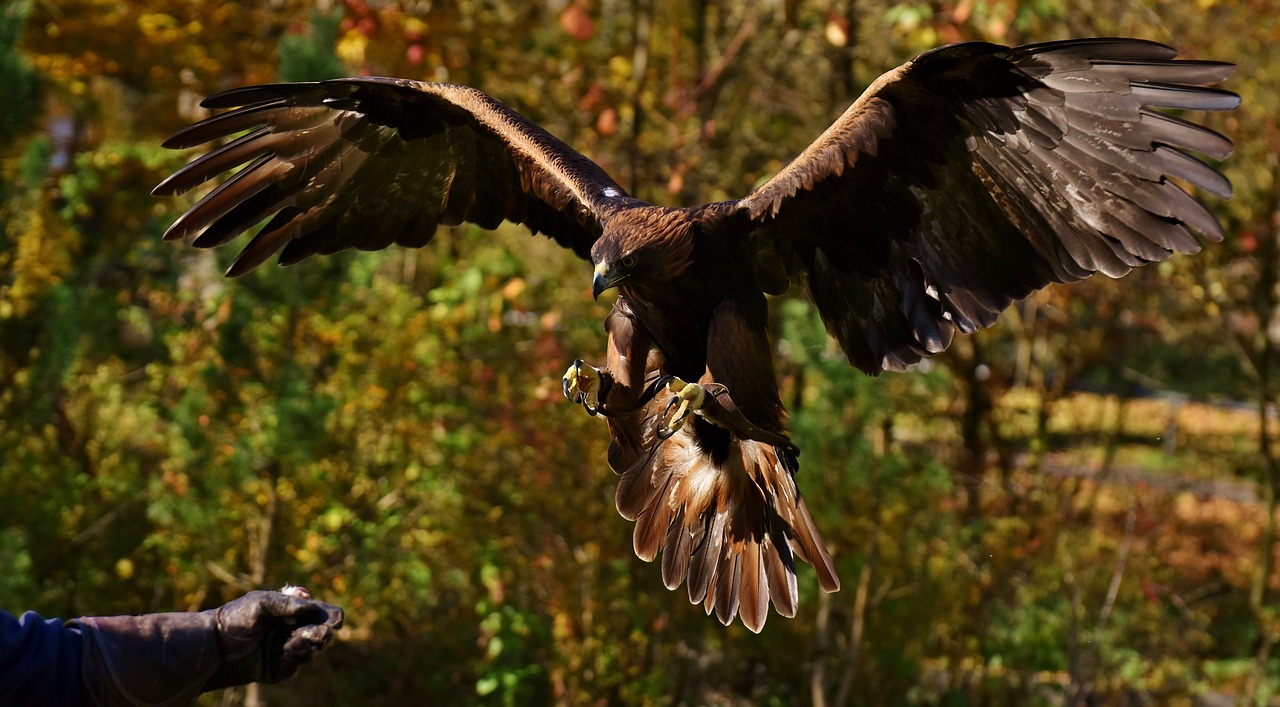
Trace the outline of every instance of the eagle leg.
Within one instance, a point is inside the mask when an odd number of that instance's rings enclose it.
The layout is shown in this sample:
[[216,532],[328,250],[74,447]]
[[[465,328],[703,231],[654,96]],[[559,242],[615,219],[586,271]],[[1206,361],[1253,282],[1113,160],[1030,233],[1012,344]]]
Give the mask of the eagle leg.
[[690,384],[674,376],[667,376],[657,380],[654,387],[666,386],[673,394],[656,424],[656,435],[665,441],[682,428],[689,414],[695,412],[709,422],[730,432],[742,439],[748,439],[771,445],[788,455],[793,459],[799,455],[800,449],[785,435],[762,428],[748,420],[733,401],[726,386],[718,383],[700,384]]
[[606,399],[613,382],[611,374],[585,363],[580,357],[569,366],[562,378],[563,395],[573,403],[582,405],[590,415],[594,416],[601,411],[601,401]]
[[668,376],[665,381],[666,388],[673,393],[657,423],[656,434],[661,439],[668,439],[682,428],[689,415],[702,410],[707,403],[707,389],[699,384],[686,382],[676,376]]

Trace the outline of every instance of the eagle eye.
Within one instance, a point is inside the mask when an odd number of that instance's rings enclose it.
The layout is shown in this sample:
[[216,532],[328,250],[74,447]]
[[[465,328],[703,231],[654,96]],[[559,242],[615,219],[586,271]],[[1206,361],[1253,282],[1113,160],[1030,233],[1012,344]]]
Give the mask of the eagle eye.
[[620,263],[623,268],[628,269],[632,269],[637,263],[637,259],[635,255],[629,255],[621,259]]

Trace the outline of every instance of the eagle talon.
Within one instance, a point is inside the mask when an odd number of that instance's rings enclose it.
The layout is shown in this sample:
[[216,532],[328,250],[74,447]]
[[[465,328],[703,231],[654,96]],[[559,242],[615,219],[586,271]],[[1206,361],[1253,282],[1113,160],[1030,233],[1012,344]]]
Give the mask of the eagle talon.
[[581,359],[577,359],[568,368],[562,378],[562,388],[564,396],[573,403],[582,405],[590,415],[596,415],[600,408],[599,393],[601,386],[601,378],[599,370],[587,364]]
[[660,418],[656,431],[657,436],[664,440],[669,438],[682,428],[690,415],[702,409],[706,403],[706,390],[702,385],[688,383],[675,376],[670,376],[666,381],[666,388],[676,395],[669,401]]

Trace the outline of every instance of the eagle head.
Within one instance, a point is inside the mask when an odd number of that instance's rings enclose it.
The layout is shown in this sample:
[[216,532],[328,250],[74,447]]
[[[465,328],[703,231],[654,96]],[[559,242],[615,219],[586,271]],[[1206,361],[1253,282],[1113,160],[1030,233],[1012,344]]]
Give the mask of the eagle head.
[[658,284],[671,280],[683,273],[692,262],[694,222],[683,209],[669,209],[658,207],[630,209],[614,217],[605,232],[592,247],[591,257],[594,267],[592,288],[593,296],[598,298],[601,293],[625,283],[640,284]]

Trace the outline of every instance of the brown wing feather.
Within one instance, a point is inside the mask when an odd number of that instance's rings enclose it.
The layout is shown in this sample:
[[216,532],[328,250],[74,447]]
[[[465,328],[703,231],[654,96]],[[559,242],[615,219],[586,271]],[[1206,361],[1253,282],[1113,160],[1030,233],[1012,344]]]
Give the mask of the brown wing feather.
[[1239,104],[1235,94],[1208,87],[1229,77],[1233,66],[1216,62],[1175,60],[1175,49],[1142,40],[1097,39],[1046,43],[1012,49],[979,43],[944,46],[884,75],[794,162],[738,204],[759,225],[767,260],[789,262],[807,279],[809,291],[829,328],[855,365],[870,373],[903,368],[947,347],[954,333],[989,325],[1010,303],[1049,283],[1078,280],[1098,271],[1117,278],[1139,265],[1200,248],[1195,234],[1219,241],[1223,232],[1212,214],[1170,177],[1226,198],[1231,192],[1225,177],[1186,151],[1221,160],[1231,152],[1231,142],[1218,133],[1152,109],[1229,110]]
[[229,275],[244,274],[279,251],[281,264],[291,264],[316,253],[332,253],[351,248],[374,250],[398,244],[417,248],[430,240],[438,225],[471,222],[491,229],[506,219],[547,234],[585,259],[611,213],[632,200],[601,168],[550,134],[482,92],[467,87],[382,78],[360,78],[311,83],[267,85],[231,90],[205,100],[207,108],[235,108],[177,132],[164,145],[173,148],[193,147],[251,131],[189,163],[155,188],[156,195],[178,195],[247,164],[178,219],[164,235],[168,240],[196,236],[195,246],[222,246],[271,217],[230,268]]

